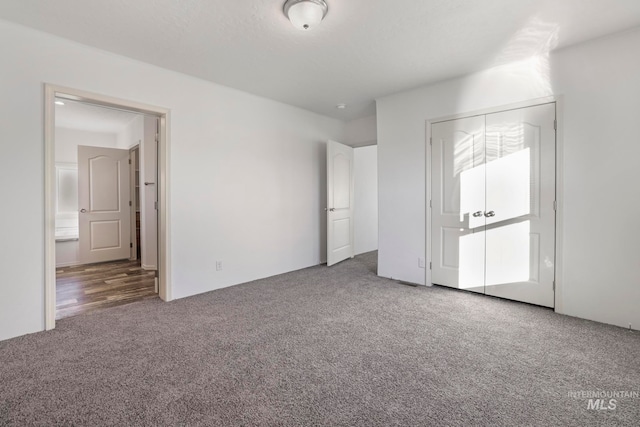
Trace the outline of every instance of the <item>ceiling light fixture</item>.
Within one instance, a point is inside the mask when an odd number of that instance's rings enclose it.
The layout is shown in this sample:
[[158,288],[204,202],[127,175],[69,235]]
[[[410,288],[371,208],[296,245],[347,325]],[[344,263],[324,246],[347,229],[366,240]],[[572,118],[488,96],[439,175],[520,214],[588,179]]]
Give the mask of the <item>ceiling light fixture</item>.
[[302,30],[308,30],[313,28],[321,22],[326,15],[328,11],[327,3],[323,0],[287,0],[284,5],[284,13],[295,27]]
[[347,105],[343,103],[339,103],[341,104],[337,104],[336,107],[338,109],[346,109]]

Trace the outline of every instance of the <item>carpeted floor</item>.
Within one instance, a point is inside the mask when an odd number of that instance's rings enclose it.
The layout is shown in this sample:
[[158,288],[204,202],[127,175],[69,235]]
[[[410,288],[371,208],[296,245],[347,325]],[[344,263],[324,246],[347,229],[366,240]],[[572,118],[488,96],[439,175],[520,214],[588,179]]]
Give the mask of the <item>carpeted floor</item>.
[[589,399],[574,392],[640,390],[640,333],[560,315],[546,309],[443,288],[411,287],[375,276],[376,253],[369,253],[330,268],[319,266],[168,303],[152,299],[58,321],[56,330],[0,342],[0,425],[97,425],[318,426],[417,426],[524,425],[549,426],[622,425],[640,425],[640,398],[616,397],[615,409],[588,409]]

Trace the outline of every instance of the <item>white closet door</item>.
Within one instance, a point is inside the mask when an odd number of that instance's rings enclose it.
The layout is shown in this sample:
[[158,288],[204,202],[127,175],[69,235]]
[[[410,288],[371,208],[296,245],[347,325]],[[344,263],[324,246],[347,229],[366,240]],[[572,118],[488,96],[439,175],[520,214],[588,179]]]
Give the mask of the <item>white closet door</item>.
[[486,115],[486,231],[485,235],[486,255],[485,293],[491,295],[549,307],[554,307],[555,241],[555,103],[536,106]]
[[484,236],[482,232],[485,222],[483,214],[485,210],[484,169],[484,134],[485,120],[483,116],[479,116],[432,124],[432,283],[484,293]]

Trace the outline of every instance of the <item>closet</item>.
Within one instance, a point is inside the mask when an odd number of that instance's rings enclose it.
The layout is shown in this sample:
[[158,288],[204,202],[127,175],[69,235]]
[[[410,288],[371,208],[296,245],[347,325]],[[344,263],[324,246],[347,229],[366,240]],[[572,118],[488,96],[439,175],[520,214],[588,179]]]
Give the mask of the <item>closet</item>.
[[431,270],[432,283],[549,307],[554,307],[555,253],[555,216],[556,202],[555,179],[555,153],[556,133],[555,102],[539,105],[433,123],[431,127],[431,229],[432,255]]

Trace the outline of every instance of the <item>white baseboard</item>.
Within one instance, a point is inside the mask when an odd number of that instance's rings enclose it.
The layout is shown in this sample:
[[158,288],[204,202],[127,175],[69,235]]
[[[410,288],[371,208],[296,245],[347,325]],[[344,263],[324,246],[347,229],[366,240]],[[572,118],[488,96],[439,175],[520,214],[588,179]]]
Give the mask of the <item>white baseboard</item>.
[[157,270],[157,266],[155,265],[151,265],[151,266],[143,264],[141,265],[142,269],[147,270]]
[[68,263],[63,263],[57,264],[56,262],[56,268],[69,267],[73,267],[81,265],[83,265],[82,263],[76,262],[66,262]]

